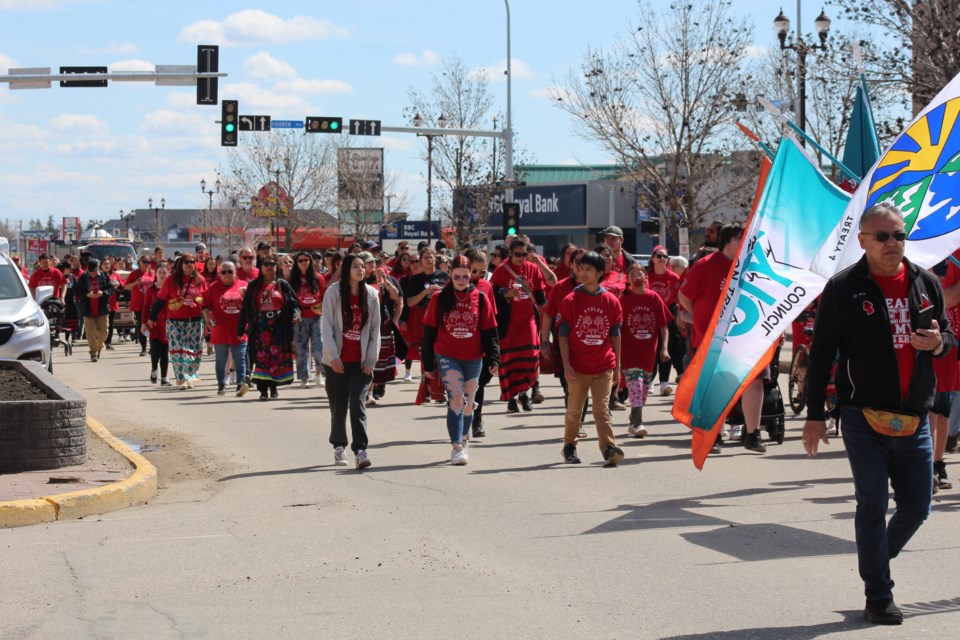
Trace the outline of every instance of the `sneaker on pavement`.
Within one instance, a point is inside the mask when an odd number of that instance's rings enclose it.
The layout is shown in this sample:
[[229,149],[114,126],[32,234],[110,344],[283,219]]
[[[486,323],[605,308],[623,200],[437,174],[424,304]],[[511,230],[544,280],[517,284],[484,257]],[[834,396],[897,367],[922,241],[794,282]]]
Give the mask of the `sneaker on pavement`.
[[145,350],[141,350],[139,353],[139,357],[144,357],[147,355],[147,351]]
[[150,378],[151,383],[156,384],[158,380],[158,371],[155,369],[151,371]]
[[228,374],[227,383],[225,383],[229,386],[235,386],[237,383],[236,375],[235,371],[233,371]]
[[405,383],[412,383],[413,381],[411,372],[408,368],[404,374],[403,381]]
[[609,407],[610,411],[626,411],[627,409],[626,405],[625,405],[616,398],[609,403]]
[[471,426],[472,437],[477,438],[482,438],[486,436],[483,426],[482,418],[477,418],[475,417]]
[[744,448],[748,450],[760,453],[765,453],[767,449],[762,439],[761,430],[762,429],[758,428],[752,433],[748,433],[745,438],[744,443]]
[[321,386],[324,382],[324,379],[321,373],[318,372],[315,377],[315,382],[317,386]]
[[308,388],[309,386],[309,382],[308,378],[300,381],[300,388]]
[[519,395],[519,401],[520,405],[525,412],[532,412],[533,409],[531,401],[528,395],[526,393]]
[[161,386],[171,386],[171,383],[168,377],[163,377],[161,380]]
[[722,434],[721,436],[719,433],[711,450],[711,454],[718,454],[722,452],[723,442]]
[[603,455],[605,462],[604,467],[613,467],[615,466],[624,459],[624,452],[618,447],[612,444],[607,446],[603,453]]
[[562,451],[562,455],[565,463],[570,464],[580,464],[581,462],[577,454],[577,450],[576,445],[565,445]]
[[673,389],[668,382],[661,382],[659,391],[661,396],[669,395],[673,393]]
[[237,385],[236,392],[236,397],[241,397],[245,395],[249,390],[249,385],[246,383],[242,383]]
[[631,425],[628,429],[629,434],[636,438],[644,438],[648,433],[647,429],[645,428],[643,424],[639,424],[635,425]]
[[222,396],[224,396],[226,392],[225,391],[225,384],[220,383],[222,384],[218,384],[218,386],[217,395]]
[[346,452],[344,447],[336,447],[334,450],[334,462],[335,466],[348,466],[348,461]]
[[454,445],[451,455],[451,465],[460,466],[468,464],[468,456],[465,449],[462,445]]
[[110,351],[114,350],[114,347],[110,344],[105,344],[104,346],[106,350]]
[[519,409],[516,398],[511,398],[508,402],[507,413],[518,413]]
[[545,399],[538,386],[533,389],[531,400],[533,404],[539,404],[544,403]]
[[895,625],[900,625],[903,621],[903,613],[891,598],[877,600],[867,600],[863,615],[866,620],[874,624]]
[[372,407],[377,406],[378,402],[373,396],[367,398],[366,402],[366,406],[368,407]]
[[356,452],[356,469],[362,470],[370,467],[372,463],[367,455],[366,451],[361,449]]
[[934,475],[937,480],[938,488],[947,490],[952,488],[952,482],[949,481],[946,470],[946,464],[944,460],[934,461]]

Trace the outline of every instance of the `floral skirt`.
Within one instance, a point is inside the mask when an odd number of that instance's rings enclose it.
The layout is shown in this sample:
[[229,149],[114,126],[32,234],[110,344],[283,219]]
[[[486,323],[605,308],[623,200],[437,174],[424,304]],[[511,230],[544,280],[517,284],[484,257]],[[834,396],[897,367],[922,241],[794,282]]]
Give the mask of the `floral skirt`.
[[202,318],[198,317],[184,320],[167,319],[166,330],[169,346],[169,359],[177,382],[193,381],[199,379],[198,372],[202,355],[202,346],[203,324]]
[[279,312],[260,312],[257,318],[256,339],[256,349],[253,355],[254,367],[252,378],[253,382],[268,382],[280,385],[291,384],[294,378],[293,357],[291,345],[284,341],[284,332]]

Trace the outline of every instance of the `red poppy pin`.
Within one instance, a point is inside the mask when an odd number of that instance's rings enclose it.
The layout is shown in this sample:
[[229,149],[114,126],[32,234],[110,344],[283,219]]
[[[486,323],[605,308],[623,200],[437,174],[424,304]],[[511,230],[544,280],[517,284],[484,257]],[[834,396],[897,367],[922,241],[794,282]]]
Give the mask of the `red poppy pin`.
[[921,294],[921,302],[919,310],[921,314],[922,313],[932,308],[933,308],[933,304],[926,294]]
[[874,312],[874,305],[869,301],[864,301],[863,305],[863,309],[868,316],[872,316]]

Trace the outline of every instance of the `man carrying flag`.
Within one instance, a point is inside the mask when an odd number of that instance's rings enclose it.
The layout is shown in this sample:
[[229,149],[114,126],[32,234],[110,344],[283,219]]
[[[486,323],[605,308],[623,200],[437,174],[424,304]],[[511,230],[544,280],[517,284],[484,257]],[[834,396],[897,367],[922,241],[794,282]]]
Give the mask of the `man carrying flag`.
[[[904,616],[893,600],[889,561],[895,558],[930,513],[932,492],[932,446],[927,413],[932,407],[936,385],[932,359],[946,355],[955,342],[945,314],[944,295],[937,277],[904,258],[906,234],[902,213],[892,205],[880,204],[871,207],[860,216],[858,238],[865,255],[856,263],[831,278],[824,289],[816,321],[807,377],[808,413],[803,432],[804,447],[811,456],[817,455],[819,443],[829,444],[824,419],[825,392],[833,360],[839,349],[836,385],[841,412],[842,433],[854,481],[857,504],[855,526],[860,576],[865,584],[866,605],[862,615],[874,624],[901,624]],[[887,524],[889,484],[893,486],[898,509]]]

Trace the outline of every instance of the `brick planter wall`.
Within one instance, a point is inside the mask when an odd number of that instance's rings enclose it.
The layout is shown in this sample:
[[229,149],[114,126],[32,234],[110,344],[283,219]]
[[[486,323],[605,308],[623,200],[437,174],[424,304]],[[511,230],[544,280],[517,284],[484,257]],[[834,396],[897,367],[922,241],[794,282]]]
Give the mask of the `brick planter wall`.
[[86,400],[49,373],[39,363],[23,361],[0,361],[0,368],[17,370],[48,395],[49,400],[0,401],[0,473],[29,470],[54,469],[65,466],[83,464],[86,458]]

